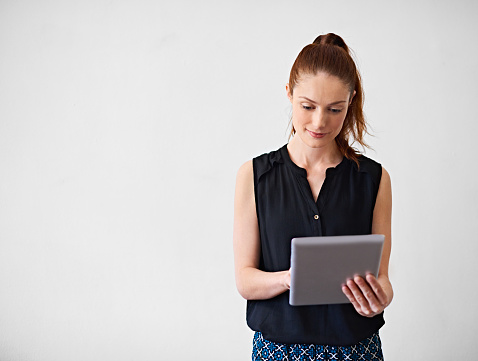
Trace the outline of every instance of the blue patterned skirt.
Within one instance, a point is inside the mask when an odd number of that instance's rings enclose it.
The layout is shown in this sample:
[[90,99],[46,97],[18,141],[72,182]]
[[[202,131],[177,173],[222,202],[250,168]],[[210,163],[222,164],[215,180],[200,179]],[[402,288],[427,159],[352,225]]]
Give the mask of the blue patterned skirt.
[[370,337],[352,346],[335,346],[308,344],[285,344],[268,341],[263,338],[259,331],[254,334],[253,344],[252,361],[307,361],[330,360],[350,360],[383,361],[383,356],[381,347],[381,343],[378,332],[374,334]]

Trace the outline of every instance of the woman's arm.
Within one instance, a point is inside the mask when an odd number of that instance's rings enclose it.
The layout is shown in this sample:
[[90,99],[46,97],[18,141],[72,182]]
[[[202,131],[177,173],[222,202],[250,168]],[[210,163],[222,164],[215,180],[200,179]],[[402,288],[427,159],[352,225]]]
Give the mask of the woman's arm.
[[388,276],[389,262],[391,250],[391,222],[392,200],[391,184],[390,177],[387,171],[383,167],[382,174],[373,215],[372,228],[372,233],[385,235],[385,240],[383,248],[379,272],[377,278],[370,274],[364,279],[358,276],[352,280],[348,280],[346,285],[343,286],[343,291],[355,308],[358,313],[364,316],[372,317],[380,313],[391,303],[393,296],[393,290]]
[[265,272],[258,269],[261,249],[259,231],[256,210],[254,192],[253,170],[252,161],[249,161],[240,168],[237,175],[234,208],[234,224],[233,239],[236,285],[241,296],[249,300],[268,299],[276,296],[284,292],[290,288],[290,271],[274,272]]

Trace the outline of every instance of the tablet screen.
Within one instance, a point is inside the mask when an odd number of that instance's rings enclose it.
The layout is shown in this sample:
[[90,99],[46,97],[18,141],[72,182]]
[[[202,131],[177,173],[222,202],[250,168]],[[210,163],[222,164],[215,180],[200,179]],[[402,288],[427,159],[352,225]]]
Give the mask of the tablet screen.
[[348,279],[358,275],[365,276],[368,272],[378,276],[378,273],[385,235],[373,234],[371,235],[318,237],[306,237],[294,238],[291,243],[291,282],[289,303],[294,306],[345,303],[349,303],[348,298],[342,293],[342,286]]

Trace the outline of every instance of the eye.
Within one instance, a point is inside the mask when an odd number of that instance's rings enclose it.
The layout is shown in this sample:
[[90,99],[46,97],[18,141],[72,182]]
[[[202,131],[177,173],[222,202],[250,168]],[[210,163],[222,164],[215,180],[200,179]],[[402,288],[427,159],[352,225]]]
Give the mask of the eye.
[[338,113],[342,112],[342,109],[332,108],[328,109],[333,113]]
[[313,107],[309,105],[304,105],[303,103],[302,107],[303,109],[308,110],[312,110],[313,108]]

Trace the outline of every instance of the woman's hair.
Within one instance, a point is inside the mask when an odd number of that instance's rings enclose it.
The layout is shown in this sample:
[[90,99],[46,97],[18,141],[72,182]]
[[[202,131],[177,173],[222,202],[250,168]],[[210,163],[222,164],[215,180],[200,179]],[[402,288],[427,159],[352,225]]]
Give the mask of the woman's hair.
[[[290,94],[293,95],[293,90],[299,81],[302,75],[314,75],[319,72],[323,72],[337,77],[341,80],[349,87],[351,94],[355,93],[346,115],[342,129],[335,139],[339,150],[345,157],[354,161],[358,164],[358,158],[360,153],[350,145],[355,142],[359,143],[363,147],[368,147],[363,138],[367,132],[367,125],[363,113],[363,100],[364,96],[359,72],[350,54],[349,48],[341,37],[332,33],[321,35],[316,38],[313,43],[304,47],[293,64],[290,74],[289,83]],[[295,130],[292,125],[291,135],[295,135]]]

